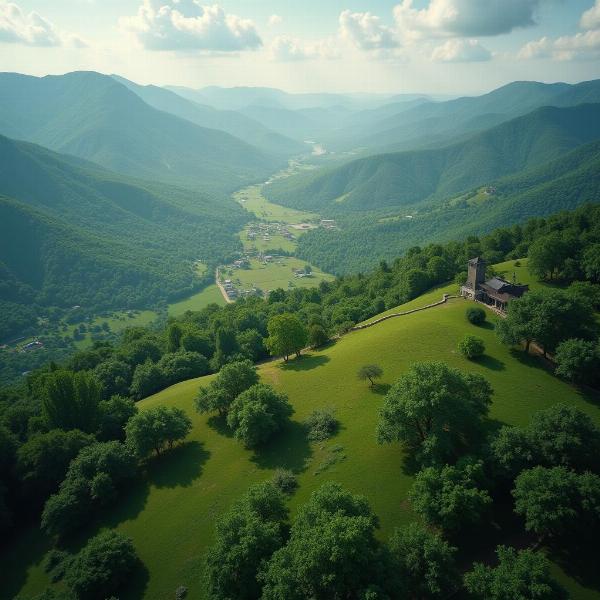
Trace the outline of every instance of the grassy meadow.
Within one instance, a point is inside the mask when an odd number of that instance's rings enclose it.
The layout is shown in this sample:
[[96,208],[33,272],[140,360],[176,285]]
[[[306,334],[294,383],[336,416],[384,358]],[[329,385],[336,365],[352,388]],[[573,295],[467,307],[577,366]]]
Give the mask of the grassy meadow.
[[168,305],[168,312],[169,316],[177,316],[183,314],[187,311],[198,311],[204,308],[211,303],[215,303],[221,306],[225,305],[226,303],[219,289],[216,284],[211,284],[199,292],[185,299]]
[[[453,299],[439,307],[389,320],[368,329],[351,333],[321,351],[314,351],[285,365],[279,359],[259,365],[261,380],[288,394],[295,411],[290,426],[266,447],[256,452],[245,450],[216,419],[195,413],[193,401],[199,387],[207,384],[211,376],[179,383],[139,403],[141,410],[161,404],[179,406],[193,418],[194,430],[186,442],[158,460],[149,460],[145,476],[130,486],[110,511],[99,515],[95,524],[82,533],[81,542],[102,527],[114,527],[131,536],[147,570],[139,575],[119,598],[159,600],[172,597],[179,584],[189,587],[189,598],[206,598],[202,580],[202,559],[213,538],[214,521],[254,482],[268,479],[278,466],[296,471],[301,486],[289,502],[292,513],[325,481],[334,480],[356,493],[365,494],[381,521],[380,536],[385,540],[394,528],[415,519],[406,497],[413,478],[403,470],[403,454],[398,444],[380,446],[375,441],[375,427],[386,388],[416,360],[441,360],[466,371],[480,372],[490,380],[495,392],[490,418],[492,423],[526,424],[532,413],[560,401],[575,404],[600,424],[600,405],[598,397],[587,394],[555,378],[537,360],[503,346],[497,341],[491,324],[477,328],[465,320],[466,299]],[[49,543],[35,526],[2,558],[4,568],[0,584],[1,598],[39,593],[49,584],[40,564]],[[342,425],[338,434],[326,442],[308,443],[301,422],[316,408],[331,407]],[[467,331],[485,339],[486,354],[480,361],[470,363],[456,351],[456,343]],[[575,598],[600,600],[600,594],[562,572],[557,564],[556,573]],[[354,375],[361,365],[374,362],[384,369],[382,383],[373,390]],[[454,285],[432,291],[399,309],[403,310],[435,301]]]

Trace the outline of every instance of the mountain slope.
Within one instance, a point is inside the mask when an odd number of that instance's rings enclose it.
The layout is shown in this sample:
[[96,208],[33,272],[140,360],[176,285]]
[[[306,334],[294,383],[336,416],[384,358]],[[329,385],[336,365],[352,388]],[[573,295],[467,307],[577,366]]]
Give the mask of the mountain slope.
[[278,156],[288,157],[307,150],[305,145],[270,130],[260,123],[238,112],[230,110],[221,110],[189,100],[167,89],[151,85],[142,86],[116,75],[111,76],[132,91],[148,104],[155,108],[187,120],[199,126],[224,131],[246,142],[255,146],[264,152]]
[[270,200],[293,207],[335,214],[414,205],[429,199],[443,199],[497,179],[552,160],[584,143],[600,138],[600,103],[566,108],[545,107],[475,135],[454,145],[435,149],[379,155],[353,161],[330,171],[275,181],[264,191]]
[[234,234],[247,219],[247,213],[230,198],[218,199],[184,189],[134,180],[105,170],[79,159],[60,155],[41,147],[0,137],[0,263],[4,277],[18,283],[23,289],[18,297],[10,296],[11,291],[0,286],[0,300],[32,302],[32,297],[41,306],[58,306],[85,305],[86,309],[101,308],[148,307],[159,301],[177,297],[197,289],[200,283],[192,264],[198,259],[211,266],[232,252],[238,242]]
[[480,235],[498,227],[509,226],[531,217],[546,216],[561,210],[572,209],[587,202],[600,202],[600,140],[582,146],[560,158],[518,174],[490,182],[493,193],[484,193],[477,189],[457,198],[423,207],[408,220],[403,213],[381,218],[377,214],[358,218],[353,215],[340,218],[340,228],[335,231],[315,230],[308,232],[300,238],[297,253],[301,258],[337,274],[358,272],[375,265],[382,259],[392,260],[412,246],[455,239],[464,239],[470,235]]
[[279,162],[250,145],[224,132],[200,127],[187,121],[151,107],[113,78],[92,72],[76,72],[65,75],[39,78],[9,73],[0,74],[0,125],[10,123],[7,130],[0,130],[2,134],[40,144],[49,148],[93,161],[107,168],[129,175],[210,189],[231,191],[248,182],[260,180],[278,166]]

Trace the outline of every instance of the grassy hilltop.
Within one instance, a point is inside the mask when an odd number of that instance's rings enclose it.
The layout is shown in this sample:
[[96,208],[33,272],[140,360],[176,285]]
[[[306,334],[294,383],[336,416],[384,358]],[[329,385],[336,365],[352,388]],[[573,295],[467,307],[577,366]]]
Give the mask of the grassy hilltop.
[[[380,536],[386,539],[393,528],[416,518],[406,498],[413,478],[403,471],[403,454],[398,444],[379,446],[375,439],[375,427],[386,388],[416,360],[441,360],[460,369],[480,373],[489,379],[495,391],[490,417],[494,423],[526,424],[532,413],[561,401],[574,404],[600,423],[600,404],[597,397],[590,396],[563,382],[544,369],[536,358],[529,358],[498,343],[491,325],[477,328],[465,320],[466,300],[456,298],[441,306],[386,321],[371,328],[348,334],[322,351],[314,351],[286,365],[277,360],[259,366],[261,380],[288,394],[295,411],[290,426],[259,452],[247,451],[208,417],[195,413],[193,401],[199,387],[207,384],[211,376],[182,382],[140,402],[141,410],[162,404],[181,407],[193,418],[194,428],[186,443],[158,460],[150,460],[146,478],[135,484],[106,515],[99,515],[95,526],[81,533],[82,542],[99,527],[115,527],[131,537],[148,571],[133,582],[125,598],[161,599],[172,597],[178,585],[189,586],[189,598],[205,598],[202,579],[202,558],[212,541],[215,518],[229,508],[251,483],[269,478],[277,466],[297,471],[300,487],[291,500],[292,514],[324,481],[335,480],[353,492],[365,494],[381,522]],[[10,598],[19,591],[25,595],[41,592],[48,583],[40,562],[48,546],[41,534],[33,530],[3,559],[5,579],[1,584],[2,597]],[[308,414],[319,407],[332,407],[342,426],[338,434],[326,442],[307,443],[301,423]],[[485,339],[486,354],[479,362],[469,362],[456,351],[456,343],[467,331]],[[374,361],[384,369],[383,381],[375,391],[355,377],[358,367]],[[576,598],[600,599],[600,594],[577,583],[557,568],[555,574]],[[441,298],[443,292],[455,292],[455,285],[431,291],[401,308],[422,306]],[[520,267],[516,276],[527,283],[527,268]],[[512,261],[499,267],[513,273]]]

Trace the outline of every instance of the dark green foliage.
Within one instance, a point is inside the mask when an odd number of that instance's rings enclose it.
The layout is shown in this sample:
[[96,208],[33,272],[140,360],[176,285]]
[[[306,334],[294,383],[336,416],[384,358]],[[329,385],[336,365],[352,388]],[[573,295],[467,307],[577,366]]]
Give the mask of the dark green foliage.
[[580,471],[589,470],[598,470],[598,456],[600,452],[600,431],[594,424],[590,417],[577,408],[564,404],[557,404],[548,409],[535,413],[526,428],[503,426],[491,444],[493,457],[504,473],[513,479],[521,470],[539,465],[546,467],[564,466]]
[[133,372],[131,366],[126,362],[117,358],[113,358],[103,361],[94,367],[94,374],[101,387],[102,398],[107,399],[114,395],[127,395],[131,381]]
[[524,471],[516,478],[513,493],[515,500],[515,512],[524,517],[526,529],[542,537],[564,538],[566,536],[595,537],[600,525],[600,476],[588,472],[579,474],[564,467],[547,468],[539,466]]
[[131,396],[138,400],[146,397],[158,391],[166,386],[162,371],[158,364],[152,362],[148,359],[146,362],[137,366],[134,372],[130,389]]
[[[466,317],[469,322],[474,325],[479,325],[483,324],[486,320],[486,313],[484,309],[480,307],[474,306],[470,306],[466,311]],[[460,281],[466,281],[466,277]]]
[[318,348],[326,344],[329,340],[329,336],[327,332],[323,326],[319,324],[314,324],[309,327],[308,332],[308,337],[307,344],[312,348]]
[[144,458],[153,450],[158,457],[166,445],[170,449],[176,441],[181,441],[188,435],[192,428],[191,420],[182,409],[175,407],[158,406],[137,413],[129,419],[125,428],[126,436],[126,444],[139,458]]
[[489,383],[480,375],[463,373],[440,362],[415,363],[409,371],[400,377],[387,394],[380,415],[377,431],[378,441],[382,443],[401,441],[421,464],[440,463],[455,460],[465,449],[466,445],[475,446],[482,433],[482,420],[488,412],[492,393]]
[[285,494],[291,495],[295,492],[299,484],[298,483],[297,478],[291,470],[278,468],[275,472],[271,481],[279,490]]
[[100,413],[100,425],[97,434],[98,439],[102,441],[118,440],[122,442],[125,438],[125,427],[130,418],[134,416],[138,410],[133,400],[116,395],[107,400],[105,400],[99,403]]
[[498,558],[498,565],[494,567],[487,566],[477,562],[473,569],[465,575],[465,587],[473,598],[479,600],[507,600],[517,598],[541,600],[564,600],[568,597],[565,591],[550,577],[550,564],[542,552],[538,552],[527,549],[518,551],[513,548],[503,546],[499,546],[496,551]]
[[306,345],[308,338],[308,332],[304,324],[295,316],[291,314],[285,313],[273,317],[269,320],[267,328],[269,335],[265,343],[271,354],[275,356],[282,356],[286,362],[291,354],[295,353],[298,358],[301,351]]
[[43,380],[42,399],[42,409],[45,420],[51,428],[72,429],[79,429],[86,432],[94,432],[98,425],[100,394],[100,386],[97,380],[88,372],[74,372],[63,370],[59,370],[47,374]]
[[65,571],[64,581],[74,593],[75,597],[81,600],[103,600],[119,590],[126,583],[137,566],[139,561],[131,539],[116,531],[106,531],[91,538],[78,554],[71,559]]
[[413,509],[428,523],[452,533],[457,533],[462,527],[477,525],[489,510],[491,503],[491,498],[486,490],[482,489],[483,481],[483,462],[467,462],[460,466],[427,467],[418,473],[409,494]]
[[468,334],[458,343],[458,349],[461,354],[470,360],[478,358],[484,354],[485,350],[484,341],[480,338]]
[[381,378],[383,374],[383,370],[378,365],[370,364],[371,365],[366,365],[360,368],[357,374],[358,379],[363,380],[369,380],[371,387],[373,387],[375,383],[374,380]]
[[73,531],[91,519],[96,509],[106,505],[112,501],[123,482],[135,476],[137,461],[133,454],[121,443],[115,441],[103,443],[96,443],[84,448],[70,464],[66,476],[57,493],[51,496],[46,503],[42,515],[42,526],[48,534],[63,536]]
[[542,279],[551,279],[560,278],[567,267],[569,258],[570,259],[577,255],[577,241],[572,236],[568,237],[559,232],[554,232],[537,239],[531,244],[528,253],[528,267],[532,273]]
[[339,423],[335,417],[331,409],[314,410],[305,420],[304,424],[308,431],[308,439],[314,441],[323,441],[329,438],[335,434],[339,427]]
[[220,416],[225,416],[228,412],[231,405],[237,396],[258,382],[258,375],[254,366],[250,361],[246,360],[228,364],[223,367],[215,379],[206,387],[201,387],[196,400],[196,407],[199,412],[204,413],[218,411]]
[[209,591],[212,598],[216,600],[228,600],[233,598],[241,600],[251,600],[260,597],[260,585],[257,581],[256,574],[263,564],[279,548],[285,543],[287,514],[284,497],[277,487],[268,483],[256,484],[218,520],[216,526],[215,544],[209,549],[206,559]]
[[271,386],[263,384],[255,384],[237,396],[231,404],[227,416],[227,424],[233,431],[236,438],[244,443],[247,448],[253,448],[266,442],[278,431],[282,428],[293,412],[292,408],[284,394],[276,392]]
[[600,358],[596,341],[588,341],[580,339],[568,339],[557,345],[555,359],[557,365],[556,374],[571,381],[581,383],[592,383],[598,380],[598,372],[600,365]]
[[188,379],[201,376],[207,374],[208,370],[208,362],[204,356],[195,352],[185,351],[179,351],[177,352],[164,354],[158,362],[158,366],[162,373],[163,379],[163,387]]
[[302,600],[306,598],[359,598],[372,586],[385,585],[380,570],[383,566],[382,550],[374,535],[378,523],[365,498],[351,495],[335,483],[326,483],[311,495],[310,499],[300,510],[292,526],[289,540],[285,546],[276,550],[258,578],[263,584],[262,596],[263,600]]
[[75,429],[68,431],[56,429],[35,435],[19,448],[17,455],[17,468],[24,487],[25,498],[32,501],[36,504],[43,503],[48,496],[56,491],[66,475],[70,462],[79,454],[80,450],[94,442],[94,437]]
[[405,527],[394,531],[389,541],[389,548],[395,574],[401,586],[411,598],[446,598],[452,591],[458,587],[459,579],[458,571],[455,561],[456,548],[451,546],[438,534],[417,523],[412,523]]

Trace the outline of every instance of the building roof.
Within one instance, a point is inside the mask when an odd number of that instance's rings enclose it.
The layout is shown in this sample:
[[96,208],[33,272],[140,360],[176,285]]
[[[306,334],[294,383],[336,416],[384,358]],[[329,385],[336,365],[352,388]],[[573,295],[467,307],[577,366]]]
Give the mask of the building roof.
[[485,282],[485,285],[499,292],[504,286],[511,286],[511,283],[501,278],[497,277],[493,277],[493,278]]

